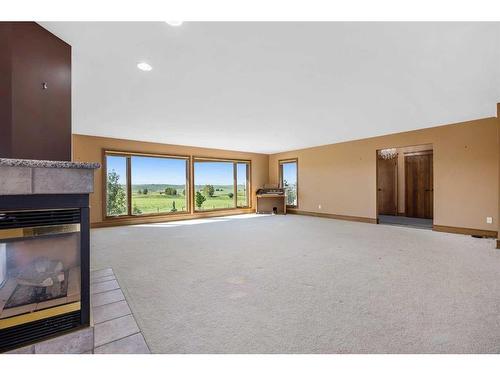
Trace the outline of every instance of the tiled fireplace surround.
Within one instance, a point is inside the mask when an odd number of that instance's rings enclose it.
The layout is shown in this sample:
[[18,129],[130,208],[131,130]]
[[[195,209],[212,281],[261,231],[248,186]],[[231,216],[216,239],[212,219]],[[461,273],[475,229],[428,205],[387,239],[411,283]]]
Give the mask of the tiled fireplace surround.
[[[86,279],[90,284],[90,325],[71,332],[46,340],[39,341],[8,352],[14,354],[59,353],[84,354],[97,353],[150,353],[149,349],[132,314],[112,269],[90,271],[90,279]],[[80,163],[11,159],[0,159],[0,200],[9,201],[24,198],[29,199],[36,194],[44,200],[50,200],[62,195],[69,196],[77,195],[86,197],[93,192],[94,170],[101,166],[97,163]]]

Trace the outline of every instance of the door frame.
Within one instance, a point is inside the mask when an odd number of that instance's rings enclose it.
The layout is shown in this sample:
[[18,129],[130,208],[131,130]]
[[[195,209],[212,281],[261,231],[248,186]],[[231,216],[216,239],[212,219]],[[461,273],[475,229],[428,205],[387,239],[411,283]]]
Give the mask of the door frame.
[[[426,152],[431,152],[434,154],[435,149],[434,148],[434,143],[430,142],[428,143],[420,143],[400,146],[396,145],[392,146],[380,146],[375,149],[375,178],[376,176],[374,191],[375,189],[375,204],[376,220],[376,224],[379,224],[378,211],[378,159],[379,151],[384,149],[391,148],[402,149],[403,154],[405,148],[424,146],[428,146],[429,148]],[[433,206],[433,224],[434,222],[435,195],[434,193],[432,202]],[[434,180],[434,155],[433,156],[433,190],[435,185]],[[399,211],[399,198],[397,201],[397,211]],[[416,151],[414,152],[410,152],[408,153],[424,152],[426,151]]]
[[[377,225],[379,222],[379,196],[378,192],[379,182],[379,151],[381,150],[376,150],[376,187],[375,185],[376,191],[376,215]],[[398,156],[396,156],[396,164],[395,169],[396,167],[395,182],[395,199],[396,215],[400,214],[399,213],[399,197],[398,193],[399,181],[399,172],[398,174],[399,163]]]
[[408,197],[408,187],[406,182],[407,178],[407,172],[408,174],[407,168],[406,157],[409,156],[432,155],[431,168],[431,172],[430,170],[431,175],[432,187],[431,186],[432,192],[432,198],[431,202],[432,208],[432,216],[431,220],[432,220],[434,224],[434,149],[429,150],[412,152],[404,152],[404,158],[405,162],[404,165],[405,193],[404,191],[405,197],[405,216],[407,211]]

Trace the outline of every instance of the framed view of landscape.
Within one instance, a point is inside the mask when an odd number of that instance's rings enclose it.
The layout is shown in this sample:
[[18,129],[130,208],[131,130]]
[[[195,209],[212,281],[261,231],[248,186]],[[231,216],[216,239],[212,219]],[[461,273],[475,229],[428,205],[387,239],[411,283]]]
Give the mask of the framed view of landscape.
[[189,157],[154,155],[126,153],[117,153],[109,151],[105,153],[106,177],[106,217],[153,215],[184,213],[189,213],[189,180],[188,175]]
[[127,156],[117,155],[106,155],[106,216],[114,217],[119,216],[128,215],[128,166],[129,161]]
[[292,159],[290,160],[280,160],[279,164],[280,186],[285,189],[286,196],[287,206],[293,208],[298,207],[298,159]]
[[195,158],[193,162],[194,194],[194,211],[226,210],[229,209],[249,207],[250,165],[250,161],[224,160]]
[[237,201],[237,207],[250,207],[249,196],[249,190],[250,182],[249,184],[250,172],[250,166],[249,162],[236,162],[236,179],[237,195],[236,193]]
[[184,212],[189,212],[187,196],[188,196],[188,188],[187,175],[188,159],[184,158],[154,157],[138,156],[131,155],[131,195],[132,215],[153,214]]

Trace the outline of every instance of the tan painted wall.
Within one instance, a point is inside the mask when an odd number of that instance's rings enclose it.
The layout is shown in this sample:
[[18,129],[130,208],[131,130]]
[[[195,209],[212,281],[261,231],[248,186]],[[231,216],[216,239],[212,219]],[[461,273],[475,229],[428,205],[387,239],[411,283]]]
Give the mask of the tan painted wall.
[[[298,157],[299,170],[298,183],[299,210],[322,213],[372,218],[376,218],[376,149],[426,144],[432,144],[434,156],[434,224],[438,225],[496,231],[499,212],[498,206],[499,196],[499,156],[497,136],[498,118],[488,118],[462,123],[360,140],[270,155],[269,178],[271,183],[276,183],[278,179],[278,159]],[[493,216],[493,224],[486,224],[486,216]],[[322,210],[318,209],[318,204],[322,204]]]
[[[73,161],[98,162],[103,163],[103,150],[108,150],[176,155],[189,156],[223,158],[229,158],[251,160],[251,170],[252,196],[255,196],[255,190],[267,182],[268,176],[269,156],[261,154],[230,151],[184,146],[172,145],[99,137],[89,136],[73,134]],[[91,196],[90,200],[91,212],[91,223],[101,223],[103,220],[103,192],[102,185],[104,172],[102,169],[97,171],[95,175],[94,192]],[[215,213],[202,213],[204,214],[185,215],[169,215],[160,217],[146,218],[134,218],[134,222],[144,222],[172,220],[182,218],[189,218],[207,216],[213,216]],[[250,210],[237,210],[240,212],[247,212]],[[255,204],[254,199],[252,199],[252,204]],[[221,211],[215,214],[221,215]],[[227,211],[228,212],[235,212],[235,210]]]

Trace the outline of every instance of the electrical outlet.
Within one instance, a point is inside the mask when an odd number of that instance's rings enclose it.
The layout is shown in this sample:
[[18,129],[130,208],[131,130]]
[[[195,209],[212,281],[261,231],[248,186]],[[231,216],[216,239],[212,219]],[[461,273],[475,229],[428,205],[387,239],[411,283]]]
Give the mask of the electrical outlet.
[[318,206],[318,209],[322,210],[320,209],[322,209],[322,205],[320,203]]
[[493,222],[493,218],[491,217],[486,217],[486,223],[488,224],[492,224]]

